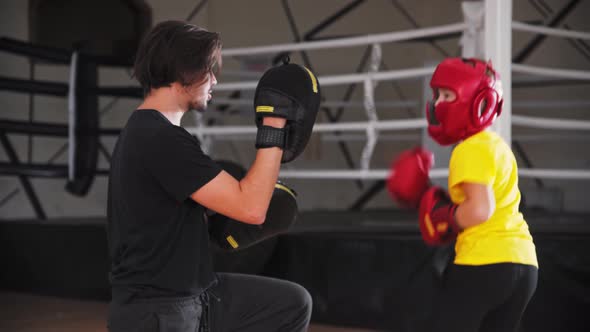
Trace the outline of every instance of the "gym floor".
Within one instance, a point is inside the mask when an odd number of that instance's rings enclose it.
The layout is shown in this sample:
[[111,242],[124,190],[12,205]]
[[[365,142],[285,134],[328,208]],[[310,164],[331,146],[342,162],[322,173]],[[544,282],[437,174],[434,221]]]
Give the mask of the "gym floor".
[[[13,292],[0,292],[0,331],[21,332],[106,332],[105,319],[107,313],[108,303],[93,301],[83,301],[44,296],[40,296]],[[372,331],[360,329],[341,328],[315,324],[309,327],[308,332],[370,332]]]

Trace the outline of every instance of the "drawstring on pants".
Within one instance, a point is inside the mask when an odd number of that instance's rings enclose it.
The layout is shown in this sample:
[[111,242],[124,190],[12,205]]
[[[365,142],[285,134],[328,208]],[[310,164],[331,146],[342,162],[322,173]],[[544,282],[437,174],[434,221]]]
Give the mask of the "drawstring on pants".
[[210,308],[210,297],[217,301],[215,302],[219,302],[222,300],[217,296],[209,289],[207,289],[200,295],[200,299],[202,304],[203,311],[202,311],[200,327],[199,332],[210,332],[209,324],[211,316],[209,306]]

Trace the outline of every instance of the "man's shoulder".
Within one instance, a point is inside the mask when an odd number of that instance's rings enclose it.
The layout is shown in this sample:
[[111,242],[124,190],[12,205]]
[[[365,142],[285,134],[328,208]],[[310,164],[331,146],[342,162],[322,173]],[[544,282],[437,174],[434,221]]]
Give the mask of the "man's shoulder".
[[161,127],[174,126],[161,114],[157,110],[147,109],[138,109],[133,111],[128,121],[128,125],[141,126]]
[[161,114],[155,110],[145,110],[135,110],[129,119],[124,129],[127,133],[145,140],[145,139],[158,138],[162,139],[166,137],[172,137],[180,135],[183,136],[183,130],[179,130],[180,128],[172,124]]

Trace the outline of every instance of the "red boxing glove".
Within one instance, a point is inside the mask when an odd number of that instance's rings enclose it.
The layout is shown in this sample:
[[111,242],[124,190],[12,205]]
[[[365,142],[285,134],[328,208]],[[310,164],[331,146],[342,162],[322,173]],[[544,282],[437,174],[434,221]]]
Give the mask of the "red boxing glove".
[[460,230],[455,218],[455,213],[458,205],[452,203],[449,196],[445,190],[439,187],[430,187],[423,196],[420,202],[419,211],[419,223],[420,229],[424,242],[430,245],[443,245],[453,241],[456,237]]
[[418,147],[413,149],[402,152],[394,162],[391,167],[391,172],[387,180],[387,189],[394,201],[395,201],[403,207],[417,209],[423,195],[430,186],[429,176],[429,172],[434,162],[433,153],[424,148]]

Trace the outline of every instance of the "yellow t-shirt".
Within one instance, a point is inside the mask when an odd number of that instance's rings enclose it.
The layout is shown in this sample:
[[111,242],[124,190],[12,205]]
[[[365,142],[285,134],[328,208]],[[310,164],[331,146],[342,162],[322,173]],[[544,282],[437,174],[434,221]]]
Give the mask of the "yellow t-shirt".
[[451,199],[455,204],[459,204],[465,200],[465,194],[459,184],[463,182],[477,183],[491,186],[495,196],[496,208],[489,220],[463,230],[458,236],[455,247],[455,264],[468,265],[480,265],[509,262],[538,266],[534,243],[527,224],[523,216],[518,210],[521,196],[518,187],[518,173],[516,160],[510,148],[498,134],[485,130],[468,138],[457,145],[453,151],[450,159],[448,185]]

